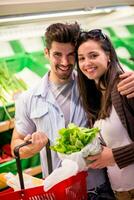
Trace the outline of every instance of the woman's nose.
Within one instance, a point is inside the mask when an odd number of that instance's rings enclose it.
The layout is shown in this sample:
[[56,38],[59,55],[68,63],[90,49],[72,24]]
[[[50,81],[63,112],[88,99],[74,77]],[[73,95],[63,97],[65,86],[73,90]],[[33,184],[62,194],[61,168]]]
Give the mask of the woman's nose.
[[91,60],[88,58],[85,59],[85,64],[86,66],[91,65]]

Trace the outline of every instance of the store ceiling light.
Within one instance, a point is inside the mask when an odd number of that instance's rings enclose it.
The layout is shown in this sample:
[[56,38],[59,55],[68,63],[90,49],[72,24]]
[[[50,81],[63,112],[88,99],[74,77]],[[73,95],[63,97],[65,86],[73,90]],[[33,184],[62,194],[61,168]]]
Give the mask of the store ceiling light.
[[7,23],[10,24],[8,23],[17,22],[24,21],[24,22],[32,20],[32,21],[36,20],[36,21],[38,20],[45,19],[62,17],[75,16],[89,15],[96,14],[105,13],[109,13],[117,9],[117,7],[102,8],[100,9],[93,8],[89,7],[91,8],[86,8],[82,10],[65,11],[60,12],[56,12],[42,13],[34,14],[30,15],[32,14],[19,15],[15,15],[0,17],[0,25]]
[[0,17],[0,21],[1,23],[4,22],[21,21],[23,21],[21,20],[25,21],[41,19],[60,17],[71,16],[78,15],[89,14],[89,11],[79,10],[77,11],[61,12],[51,13],[47,13],[31,14],[33,15],[29,14],[24,15],[8,16]]

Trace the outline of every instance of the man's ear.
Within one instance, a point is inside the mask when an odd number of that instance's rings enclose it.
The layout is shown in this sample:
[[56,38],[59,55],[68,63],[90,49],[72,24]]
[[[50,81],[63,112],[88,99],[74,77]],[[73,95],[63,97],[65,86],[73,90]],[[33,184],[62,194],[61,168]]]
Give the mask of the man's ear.
[[44,52],[45,57],[49,59],[49,50],[50,49],[46,48],[45,47]]

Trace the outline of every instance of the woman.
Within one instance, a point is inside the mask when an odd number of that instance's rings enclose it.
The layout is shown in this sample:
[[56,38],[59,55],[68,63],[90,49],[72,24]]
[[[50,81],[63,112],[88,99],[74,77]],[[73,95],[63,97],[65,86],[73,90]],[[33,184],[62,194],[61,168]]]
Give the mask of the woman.
[[121,95],[117,90],[117,85],[120,80],[119,75],[123,73],[123,70],[120,64],[118,59],[114,48],[108,37],[104,34],[99,29],[95,29],[88,32],[81,32],[76,46],[77,54],[78,76],[78,80],[80,93],[82,100],[83,105],[92,126],[96,126],[100,128],[100,138],[104,145],[103,146],[101,154],[95,156],[91,156],[86,159],[94,161],[88,166],[93,169],[98,169],[102,168],[107,167],[107,171],[110,182],[115,195],[118,200],[130,200],[134,199],[134,98],[129,99]]

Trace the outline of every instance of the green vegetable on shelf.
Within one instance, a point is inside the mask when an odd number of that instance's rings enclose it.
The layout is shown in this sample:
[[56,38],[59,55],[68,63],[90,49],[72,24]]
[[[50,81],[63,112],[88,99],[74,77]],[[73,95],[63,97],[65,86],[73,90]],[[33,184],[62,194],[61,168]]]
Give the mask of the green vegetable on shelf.
[[15,75],[10,73],[6,64],[6,62],[2,62],[4,63],[0,63],[0,106],[2,106],[5,112],[9,119],[11,119],[10,115],[7,110],[6,105],[10,103],[13,103],[14,101],[14,94],[18,93],[19,92],[23,91],[27,89],[27,86],[24,81],[15,77]]
[[6,63],[1,63],[0,68],[0,75],[1,79],[0,80],[0,84],[4,89],[6,91],[10,94],[12,94],[14,92],[22,90],[26,90],[27,89],[27,85],[25,84],[23,80],[16,78],[15,75],[11,74],[8,69],[6,65]]
[[83,148],[88,144],[92,142],[93,140],[97,135],[100,131],[99,128],[89,128],[79,127],[72,123],[70,123],[67,128],[63,128],[59,130],[59,135],[61,136],[56,139],[56,143],[52,146],[50,146],[51,149],[57,152],[67,154],[71,154],[71,153],[80,151]]

